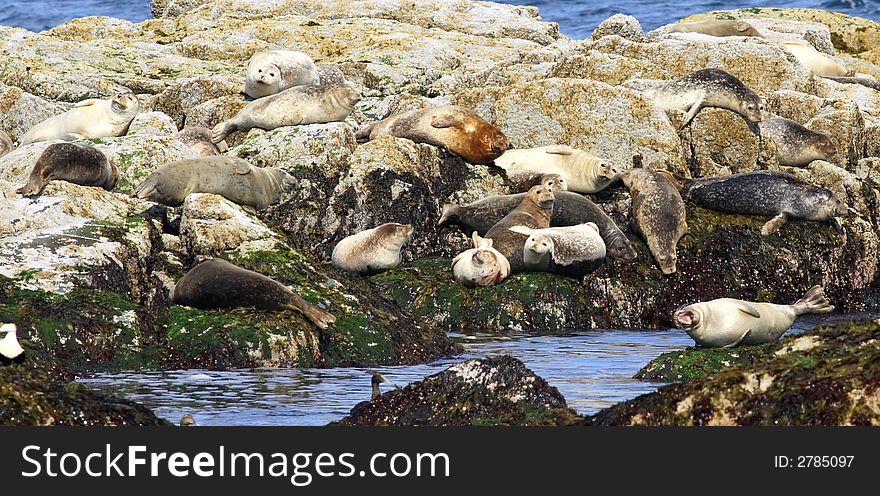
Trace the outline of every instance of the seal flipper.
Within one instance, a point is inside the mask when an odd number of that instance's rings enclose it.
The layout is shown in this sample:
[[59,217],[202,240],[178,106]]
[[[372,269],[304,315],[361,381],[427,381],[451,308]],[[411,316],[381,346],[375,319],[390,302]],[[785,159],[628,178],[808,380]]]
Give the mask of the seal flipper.
[[751,316],[755,318],[761,318],[760,312],[753,306],[747,302],[740,302],[740,306],[739,306],[738,310],[747,315]]
[[569,146],[565,145],[554,145],[546,148],[544,152],[548,154],[565,155],[573,155],[574,149]]
[[461,208],[457,205],[453,204],[447,204],[443,206],[441,216],[437,224],[438,226],[442,226],[452,222],[458,219],[458,210]]
[[682,123],[679,127],[679,131],[685,127],[694,119],[696,115],[701,109],[704,103],[705,95],[703,95],[691,106],[686,115]]
[[827,223],[833,228],[834,228],[837,233],[842,235],[845,234],[845,230],[841,224],[835,217],[832,217],[828,219]]
[[238,130],[238,128],[230,119],[229,121],[225,121],[218,124],[212,129],[212,137],[211,141],[216,144],[222,141],[230,134]]
[[290,293],[290,299],[289,308],[300,311],[307,319],[321,329],[326,329],[330,323],[334,323],[337,319],[332,315],[307,302],[296,294]]
[[782,211],[766,223],[764,225],[761,230],[761,234],[765,236],[770,235],[776,232],[786,223],[788,219],[788,215]]
[[725,348],[732,348],[737,346],[749,336],[751,332],[751,329],[747,329],[738,339],[733,342],[722,347]]
[[438,129],[454,127],[462,125],[464,122],[460,115],[456,114],[457,115],[435,115],[431,120],[431,126]]
[[358,131],[355,135],[357,143],[365,143],[370,141],[370,136],[375,125],[375,123],[372,123],[365,126]]

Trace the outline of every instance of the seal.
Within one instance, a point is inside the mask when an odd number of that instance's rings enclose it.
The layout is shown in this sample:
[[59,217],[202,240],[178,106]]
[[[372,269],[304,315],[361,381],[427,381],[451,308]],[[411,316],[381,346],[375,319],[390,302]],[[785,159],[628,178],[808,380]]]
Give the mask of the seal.
[[532,182],[537,175],[556,174],[564,180],[568,190],[583,193],[595,193],[605,188],[616,179],[618,171],[609,161],[589,154],[581,150],[564,145],[556,145],[526,149],[514,149],[506,151],[494,161],[495,165],[504,169],[511,181],[515,184],[523,181]]
[[454,279],[458,282],[468,287],[487,286],[498,284],[510,275],[510,265],[505,256],[493,248],[493,239],[481,238],[477,232],[472,232],[473,247],[461,253],[454,258],[452,264]]
[[69,141],[77,139],[89,139],[121,136],[126,133],[131,122],[139,111],[139,103],[134,93],[128,92],[119,94],[109,99],[89,99],[78,103],[71,109],[59,115],[47,119],[32,127],[21,139],[21,147],[35,142],[59,139]]
[[50,144],[39,156],[30,173],[27,183],[15,191],[24,196],[33,196],[40,195],[51,180],[62,180],[84,186],[97,186],[112,192],[120,177],[117,167],[108,161],[107,157],[98,149],[91,145],[63,142]]
[[293,87],[303,85],[317,85],[320,80],[317,68],[313,60],[306,54],[300,51],[284,50],[270,50],[255,53],[250,59],[247,66],[247,72],[243,92],[252,98],[256,99],[272,95]]
[[258,168],[242,159],[222,156],[183,159],[164,165],[148,176],[135,190],[135,196],[172,207],[180,206],[190,193],[210,193],[220,195],[236,204],[250,206],[257,210],[264,209],[279,200],[282,193],[294,185],[295,179],[288,173],[272,167]]
[[203,127],[189,127],[181,130],[176,134],[175,138],[186,145],[200,156],[211,156],[218,155],[222,152],[219,145],[212,142],[212,135],[211,130]]
[[642,169],[633,169],[621,173],[621,178],[630,192],[632,199],[632,229],[647,242],[648,247],[664,274],[671,274],[676,272],[677,253],[676,248],[678,242],[687,232],[686,213],[684,204],[675,180],[667,172]]
[[685,331],[699,346],[711,348],[722,347],[733,347],[739,345],[754,345],[775,342],[795,321],[798,316],[813,313],[828,313],[834,309],[827,299],[821,286],[817,285],[811,288],[802,299],[790,305],[751,302],[730,298],[724,298],[698,303],[684,307],[675,312],[674,319],[677,326]]
[[760,121],[758,125],[762,135],[770,136],[777,147],[777,155],[780,165],[800,167],[804,167],[814,160],[827,160],[836,153],[836,146],[829,135],[811,130],[792,120],[779,117],[774,117]]
[[401,262],[401,248],[411,237],[413,233],[413,228],[410,224],[387,223],[374,228],[365,230],[349,236],[341,240],[334,248],[331,258],[333,266],[344,270],[362,275],[370,275],[397,267]]
[[646,92],[654,98],[655,103],[665,110],[676,109],[687,113],[679,129],[688,125],[702,108],[711,107],[723,108],[737,113],[749,121],[756,122],[762,120],[765,105],[763,99],[747,87],[736,77],[720,69],[711,68],[698,70],[667,83],[657,90]]
[[780,43],[786,51],[793,55],[798,62],[806,67],[817,76],[828,76],[837,77],[850,75],[851,71],[832,57],[815,49],[812,45],[804,41],[784,41]]
[[306,85],[293,87],[276,94],[258,99],[249,103],[232,118],[215,126],[212,131],[212,142],[219,143],[230,134],[237,131],[247,131],[253,128],[269,130],[287,126],[343,121],[348,117],[361,97],[358,92],[347,86]]
[[803,181],[791,174],[775,171],[754,171],[729,176],[695,179],[685,183],[683,193],[686,199],[704,208],[730,214],[765,216],[773,217],[761,229],[762,236],[775,233],[790,219],[800,219],[826,222],[842,234],[843,228],[835,217],[844,217],[849,215],[849,210],[845,202],[826,189]]
[[840,83],[845,84],[858,84],[872,89],[880,92],[880,81],[871,78],[865,77],[839,77],[825,76],[824,78]]
[[[637,258],[637,253],[626,236],[609,216],[598,206],[589,199],[576,193],[554,190],[555,199],[551,219],[551,226],[555,227],[576,225],[589,222],[596,224],[605,243],[608,254],[617,259],[631,260]],[[466,232],[476,232],[483,235],[521,202],[525,193],[510,195],[500,195],[491,197],[463,206],[448,204],[444,206],[438,225],[454,224],[459,226]]]
[[543,184],[555,191],[568,191],[568,184],[562,177],[557,174],[536,174],[523,174],[517,176],[515,182],[512,178],[508,177],[511,182],[511,190],[519,192],[526,192],[534,186]]
[[328,65],[326,66],[318,66],[317,68],[319,79],[319,84],[325,86],[343,86],[348,84],[344,74],[336,65]]
[[511,275],[526,270],[523,258],[523,247],[528,236],[511,230],[515,226],[523,226],[534,229],[541,229],[549,227],[555,197],[553,192],[548,186],[539,185],[531,188],[519,204],[488,231],[485,237],[493,240],[493,247],[509,261]]
[[510,227],[511,231],[520,233],[528,236],[523,249],[523,260],[527,270],[544,271],[574,277],[580,277],[597,269],[606,255],[606,246],[595,223],[586,223],[574,226],[554,227],[543,229],[533,229],[523,226]]
[[423,109],[412,110],[394,115],[370,124],[359,130],[356,136],[359,144],[385,136],[390,136],[409,139],[415,142],[434,145],[462,158],[471,164],[490,164],[509,148],[507,137],[497,128],[469,110],[458,106],[436,106]]
[[8,134],[2,130],[0,130],[0,157],[10,152],[14,148],[12,140]]
[[739,20],[708,20],[708,21],[685,23],[679,23],[667,26],[667,32],[683,32],[696,33],[719,37],[739,36],[754,37],[763,37],[752,25],[747,22]]
[[249,307],[270,311],[296,310],[319,328],[325,329],[336,320],[334,316],[307,302],[282,284],[264,275],[237,266],[225,260],[216,258],[204,261],[195,266],[182,277],[173,288],[171,296],[172,303],[202,309]]
[[198,425],[195,420],[192,414],[186,413],[181,419],[179,423],[179,427],[190,427]]
[[0,336],[3,336],[0,340],[0,355],[10,360],[14,359],[21,355],[24,351],[17,338],[17,328],[15,324],[9,323],[0,324]]

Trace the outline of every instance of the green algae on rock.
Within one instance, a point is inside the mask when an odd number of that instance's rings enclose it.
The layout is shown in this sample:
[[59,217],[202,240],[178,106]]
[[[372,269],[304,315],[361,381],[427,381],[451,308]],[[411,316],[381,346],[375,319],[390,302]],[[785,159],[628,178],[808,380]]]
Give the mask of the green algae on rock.
[[760,351],[764,356],[751,364],[726,367],[713,374],[684,383],[665,386],[656,391],[598,412],[589,421],[594,425],[880,425],[880,320],[841,323],[819,328],[803,335],[787,338]]
[[352,409],[350,415],[330,425],[451,426],[503,426],[569,425],[582,422],[583,418],[568,407],[558,390],[536,375],[517,359],[505,355],[477,360],[468,360],[403,388],[385,393],[376,399]]
[[635,379],[657,382],[685,382],[703,377],[719,371],[723,368],[738,365],[748,366],[769,356],[773,345],[769,344],[751,346],[743,346],[731,348],[709,348],[689,347],[683,350],[665,353],[652,360],[634,375]]
[[73,376],[58,369],[52,356],[44,351],[40,346],[24,342],[25,353],[13,361],[0,357],[0,425],[24,425],[35,426],[58,425],[126,425],[149,426],[170,425],[142,405],[96,391],[84,385],[72,382]]

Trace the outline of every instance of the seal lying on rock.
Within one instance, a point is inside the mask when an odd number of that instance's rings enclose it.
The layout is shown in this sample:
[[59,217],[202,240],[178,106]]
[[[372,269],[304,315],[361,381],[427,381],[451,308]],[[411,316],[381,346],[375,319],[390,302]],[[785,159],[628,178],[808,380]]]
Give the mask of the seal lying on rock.
[[318,327],[324,329],[336,320],[334,316],[307,302],[280,283],[266,276],[237,266],[222,259],[209,259],[198,264],[183,276],[174,287],[171,294],[172,303],[202,309],[249,307],[272,311],[287,310],[297,310]]
[[678,242],[687,232],[685,207],[675,180],[666,171],[655,171],[644,169],[633,169],[621,173],[621,178],[630,192],[632,199],[632,227],[635,232],[643,237],[647,243],[648,247],[664,274],[675,273],[677,256],[676,247]]
[[117,169],[99,149],[89,145],[63,142],[51,144],[45,148],[38,158],[29,176],[27,183],[15,191],[24,196],[33,196],[41,194],[48,183],[53,180],[62,180],[84,186],[97,186],[109,191],[113,190],[119,179],[119,173]]
[[564,145],[557,145],[534,148],[508,150],[494,161],[495,165],[504,169],[512,182],[516,183],[545,174],[557,174],[566,182],[568,190],[583,193],[595,193],[607,187],[616,177],[618,170],[607,160],[589,154],[581,150]]
[[480,237],[477,232],[473,232],[472,237],[474,247],[464,251],[454,258],[452,264],[454,279],[458,282],[468,287],[497,285],[511,274],[510,265],[505,256],[493,248],[493,240]]
[[351,272],[364,275],[373,274],[400,266],[401,260],[401,248],[412,237],[413,227],[408,224],[387,223],[374,228],[365,230],[342,239],[334,248],[332,255],[332,264],[336,267]]
[[514,226],[509,230],[529,236],[523,247],[523,260],[525,267],[529,270],[550,272],[573,277],[580,277],[597,269],[605,257],[606,251],[605,244],[600,235],[598,227],[593,223],[587,223],[574,226],[554,227],[543,229],[533,229],[522,226]]
[[17,328],[15,324],[9,323],[0,324],[0,355],[11,360],[16,358],[21,355],[24,351],[17,338]]
[[880,92],[880,81],[873,79],[865,77],[837,77],[825,76],[825,78],[839,83],[848,84],[858,84],[872,89]]
[[813,46],[805,41],[783,41],[781,44],[785,50],[792,54],[797,59],[799,63],[805,66],[817,76],[845,76],[849,75],[851,71],[832,57],[815,49]]
[[73,108],[59,115],[47,119],[32,127],[21,139],[21,147],[34,142],[59,139],[63,140],[88,139],[120,136],[127,132],[129,125],[139,111],[139,103],[134,93],[126,92],[107,100],[95,99],[85,100],[76,104]]
[[249,96],[255,99],[272,95],[293,87],[303,85],[315,85],[319,83],[319,75],[314,62],[308,55],[300,51],[284,50],[271,50],[255,53],[248,62],[246,78],[243,92]]
[[762,135],[770,136],[777,147],[777,155],[780,165],[800,167],[804,167],[814,160],[827,160],[836,153],[836,148],[830,136],[809,129],[792,120],[778,117],[761,120],[758,124]]
[[523,248],[528,236],[511,230],[513,226],[523,226],[534,229],[541,229],[549,227],[554,200],[554,193],[548,186],[539,185],[531,188],[516,208],[506,215],[486,233],[486,237],[492,239],[494,247],[508,260],[512,274],[520,272],[525,269],[523,258]]
[[269,130],[287,126],[343,121],[349,116],[361,97],[358,92],[348,86],[307,85],[293,87],[276,94],[258,99],[246,105],[234,117],[215,126],[212,131],[212,141],[217,144],[235,131],[247,131],[253,128]]
[[733,347],[740,344],[753,345],[774,342],[795,322],[797,316],[810,313],[828,313],[834,309],[825,296],[822,287],[817,285],[811,288],[802,299],[791,305],[782,305],[767,303],[758,303],[729,298],[724,298],[698,303],[684,307],[675,312],[674,319],[677,326],[685,331],[701,347]]
[[762,37],[760,33],[749,23],[741,20],[708,20],[708,21],[684,23],[678,23],[667,26],[666,32],[683,32],[698,33],[718,37],[739,36]]
[[[608,254],[615,258],[630,260],[637,257],[637,253],[626,236],[609,216],[598,206],[589,199],[579,194],[554,189],[555,200],[551,220],[551,226],[570,226],[590,222],[596,224],[605,243]],[[454,224],[459,226],[466,232],[477,232],[483,235],[522,201],[526,194],[521,194],[493,196],[464,206],[449,204],[444,206],[438,225]]]
[[680,128],[687,126],[701,109],[707,107],[718,107],[736,112],[748,120],[755,122],[762,120],[765,105],[762,98],[747,87],[736,77],[720,69],[711,68],[698,70],[667,83],[658,89],[646,92],[662,108],[666,110],[674,109],[687,112]]
[[359,131],[356,136],[359,144],[385,136],[390,136],[409,139],[415,142],[429,144],[442,148],[472,164],[489,164],[509,148],[507,137],[498,129],[468,109],[456,106],[436,106],[423,109],[412,110],[394,115],[368,125]]
[[221,156],[184,159],[173,162],[161,167],[145,179],[134,192],[135,196],[169,206],[180,206],[190,193],[210,193],[220,195],[236,204],[250,206],[257,210],[262,210],[277,202],[283,192],[293,186],[295,179],[284,171],[272,167],[258,168],[242,159]]
[[721,212],[735,214],[769,216],[774,217],[761,228],[762,235],[769,235],[775,232],[791,218],[827,222],[839,232],[844,232],[836,217],[848,216],[849,210],[846,204],[829,190],[803,181],[793,175],[775,171],[754,171],[728,176],[696,179],[684,182],[684,198],[702,207]]
[[2,130],[0,130],[0,157],[1,157],[9,152],[13,149],[13,144],[12,140],[8,134]]
[[188,127],[181,130],[176,134],[175,138],[186,145],[200,156],[210,156],[219,155],[222,151],[220,146],[212,142],[212,134],[209,129],[202,127]]

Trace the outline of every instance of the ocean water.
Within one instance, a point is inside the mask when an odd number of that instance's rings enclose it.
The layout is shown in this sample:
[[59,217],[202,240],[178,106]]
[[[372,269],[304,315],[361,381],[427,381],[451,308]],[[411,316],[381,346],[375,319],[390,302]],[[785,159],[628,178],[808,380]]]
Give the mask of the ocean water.
[[[594,28],[603,20],[616,13],[623,13],[635,16],[646,30],[653,29],[691,14],[712,10],[770,6],[775,7],[806,7],[827,9],[880,21],[880,0],[676,0],[661,2],[654,0],[630,0],[623,2],[616,0],[503,0],[499,3],[519,5],[531,5],[539,7],[543,19],[559,23],[563,33],[577,39],[588,37]],[[35,31],[45,30],[73,18],[87,16],[110,16],[139,22],[152,17],[149,0],[0,0],[0,25],[20,26]]]

